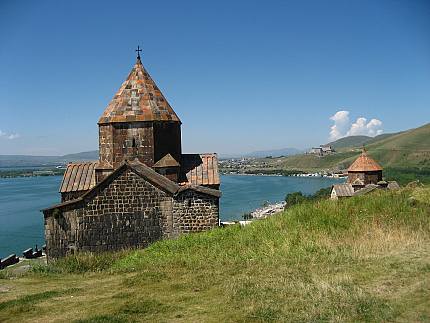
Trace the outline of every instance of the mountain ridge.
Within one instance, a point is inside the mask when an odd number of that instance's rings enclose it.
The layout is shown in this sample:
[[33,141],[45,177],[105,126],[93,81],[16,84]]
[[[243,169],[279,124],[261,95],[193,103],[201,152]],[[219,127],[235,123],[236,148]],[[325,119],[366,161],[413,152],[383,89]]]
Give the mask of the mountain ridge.
[[40,167],[47,166],[45,167],[62,165],[71,162],[81,161],[96,160],[98,159],[98,150],[93,151],[89,151],[72,154],[68,154],[60,156],[45,156],[23,155],[0,155],[0,167],[4,168],[15,167]]
[[351,136],[343,137],[334,141],[330,142],[325,145],[329,145],[336,149],[348,148],[355,147],[359,147],[361,146],[370,144],[378,141],[398,134],[402,132],[395,132],[397,133],[392,133],[382,134],[374,137],[361,135],[359,136]]

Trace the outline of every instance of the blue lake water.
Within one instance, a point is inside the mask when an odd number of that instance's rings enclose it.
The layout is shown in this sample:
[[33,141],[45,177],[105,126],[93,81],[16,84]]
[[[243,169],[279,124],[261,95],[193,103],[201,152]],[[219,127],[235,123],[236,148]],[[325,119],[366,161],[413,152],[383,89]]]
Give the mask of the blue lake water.
[[[0,178],[0,257],[4,257],[12,253],[20,254],[24,250],[37,244],[40,246],[44,244],[43,231],[43,215],[39,210],[61,201],[58,191],[62,176],[48,176],[46,177],[27,177],[4,179]],[[322,178],[286,177],[276,176],[254,176],[226,175],[221,177],[221,188],[222,192],[220,216],[222,220],[239,220],[245,212],[253,211],[267,201],[274,202],[283,200],[286,194],[295,191],[301,191],[306,194],[311,194],[322,188],[327,187],[341,180]]]

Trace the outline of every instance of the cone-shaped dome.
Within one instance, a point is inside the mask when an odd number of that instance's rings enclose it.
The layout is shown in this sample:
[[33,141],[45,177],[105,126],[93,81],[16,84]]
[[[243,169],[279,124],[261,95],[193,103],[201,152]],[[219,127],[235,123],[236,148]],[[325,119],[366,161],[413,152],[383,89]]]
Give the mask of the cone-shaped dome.
[[363,151],[361,155],[354,161],[348,169],[348,172],[359,172],[376,171],[380,171],[383,169],[382,168],[377,162],[367,155],[366,151],[363,148]]
[[103,113],[99,120],[99,124],[119,122],[150,121],[166,121],[181,122],[180,120],[142,64],[139,57],[129,75]]

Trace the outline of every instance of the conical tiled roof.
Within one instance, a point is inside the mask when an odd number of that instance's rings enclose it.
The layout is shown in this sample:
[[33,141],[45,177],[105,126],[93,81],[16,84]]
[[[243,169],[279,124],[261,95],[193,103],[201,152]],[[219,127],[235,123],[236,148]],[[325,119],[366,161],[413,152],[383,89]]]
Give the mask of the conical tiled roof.
[[168,121],[181,122],[180,120],[142,64],[139,57],[129,75],[103,113],[99,120],[99,124],[118,122],[149,121]]
[[365,150],[363,150],[362,154],[354,161],[348,169],[348,172],[357,172],[376,171],[381,171],[382,167],[374,160],[370,157],[368,156]]

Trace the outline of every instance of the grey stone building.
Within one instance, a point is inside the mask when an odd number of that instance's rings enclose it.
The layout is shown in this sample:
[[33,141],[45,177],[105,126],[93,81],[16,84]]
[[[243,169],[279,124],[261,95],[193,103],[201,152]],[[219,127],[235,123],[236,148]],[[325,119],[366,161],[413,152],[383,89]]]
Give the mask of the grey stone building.
[[45,228],[46,250],[48,258],[57,258],[79,250],[95,252],[127,248],[144,247],[151,243],[161,239],[175,237],[181,234],[208,230],[218,225],[219,213],[220,183],[216,153],[202,154],[182,154],[181,143],[181,122],[142,64],[138,55],[136,63],[123,84],[103,113],[98,123],[99,129],[99,161],[72,163],[67,166],[60,188],[61,203],[43,210]]
[[352,163],[348,169],[348,178],[346,183],[338,184],[334,184],[331,189],[330,198],[336,200],[360,195],[367,194],[377,189],[391,190],[395,190],[400,188],[397,182],[393,181],[388,182],[384,181],[382,175],[383,168],[373,159],[369,156],[363,146],[362,154]]

